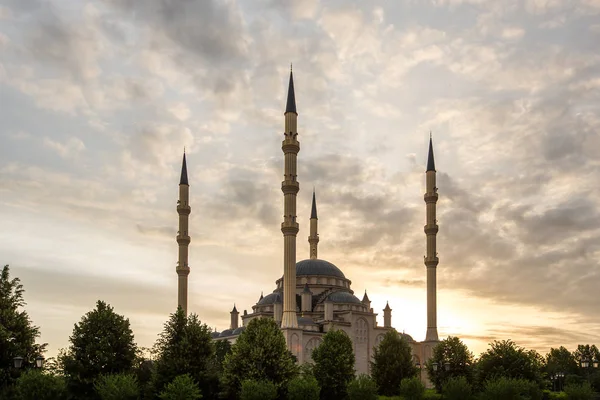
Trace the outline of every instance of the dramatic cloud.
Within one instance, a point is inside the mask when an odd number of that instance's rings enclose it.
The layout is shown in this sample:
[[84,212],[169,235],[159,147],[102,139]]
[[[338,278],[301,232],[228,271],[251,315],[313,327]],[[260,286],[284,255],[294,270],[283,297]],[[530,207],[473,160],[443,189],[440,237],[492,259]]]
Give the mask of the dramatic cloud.
[[130,317],[141,345],[150,346],[175,303],[176,197],[182,151],[186,148],[191,189],[190,308],[212,327],[226,328],[232,303],[249,310],[262,291],[270,292],[281,275],[282,243],[281,235],[283,155],[280,149],[289,64],[293,61],[299,120],[299,260],[308,255],[307,231],[312,189],[316,189],[319,212],[320,255],[342,268],[358,294],[367,289],[376,311],[390,301],[397,327],[422,340],[425,332],[424,166],[429,132],[433,131],[439,192],[438,274],[440,335],[461,335],[478,355],[490,340],[512,337],[521,344],[541,350],[591,341],[600,334],[595,291],[600,283],[600,186],[600,115],[599,5],[597,1],[513,0],[439,0],[428,2],[362,2],[276,1],[246,2],[231,0],[191,1],[147,0],[64,1],[8,0],[0,8],[0,166],[0,252],[24,281],[31,314],[54,351],[65,345],[73,323],[99,299],[105,299]]

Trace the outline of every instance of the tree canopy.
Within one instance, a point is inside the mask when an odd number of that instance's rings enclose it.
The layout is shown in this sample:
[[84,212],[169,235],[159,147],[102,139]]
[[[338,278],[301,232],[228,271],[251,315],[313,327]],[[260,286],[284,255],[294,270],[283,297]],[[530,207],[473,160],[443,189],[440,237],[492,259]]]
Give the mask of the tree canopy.
[[206,324],[201,323],[196,314],[186,316],[182,308],[178,307],[177,311],[170,316],[154,347],[154,351],[157,357],[155,364],[155,377],[154,386],[157,393],[161,391],[178,376],[188,374],[199,387],[204,399],[211,398],[209,394],[216,396],[218,389],[218,379],[216,371],[215,352],[210,329]]
[[395,330],[390,330],[384,336],[379,346],[374,348],[373,357],[373,361],[371,361],[371,373],[372,377],[379,389],[379,394],[387,396],[393,396],[399,394],[401,379],[413,377],[417,372],[412,356],[412,351],[409,342]]
[[323,337],[323,341],[312,353],[312,357],[314,361],[314,374],[321,388],[320,395],[322,399],[345,399],[347,396],[347,386],[354,377],[355,356],[354,355],[352,341],[344,331],[340,330],[333,330],[326,333]]
[[5,264],[0,275],[0,394],[6,388],[14,383],[16,375],[11,374],[13,367],[13,358],[18,357],[23,357],[23,371],[33,367],[32,363],[35,358],[42,355],[47,345],[43,344],[36,344],[36,340],[40,335],[39,327],[33,325],[27,313],[23,308],[26,304],[23,296],[24,290],[19,278],[11,279],[9,266]]
[[129,320],[115,312],[111,306],[102,301],[98,301],[95,309],[85,314],[79,323],[75,324],[73,332],[70,338],[70,347],[58,357],[67,378],[69,392],[79,399],[98,398],[94,388],[94,381],[103,374],[113,374],[132,371],[137,357],[137,348],[130,325]]
[[481,355],[477,363],[477,374],[478,382],[481,384],[490,379],[504,377],[509,378],[524,379],[538,383],[542,381],[541,369],[543,360],[541,356],[534,350],[527,350],[517,345],[512,340],[503,340],[490,343],[490,348]]
[[246,328],[238,337],[230,352],[225,357],[222,380],[225,393],[229,398],[238,398],[241,388],[242,382],[247,380],[262,381],[269,381],[276,385],[279,393],[284,393],[290,380],[297,374],[297,368],[287,348],[284,336],[276,322],[269,318],[257,318],[250,321]]
[[[473,378],[472,369],[474,361],[473,355],[465,344],[457,337],[449,336],[434,347],[432,356],[425,364],[425,368],[430,379],[439,392],[444,384],[450,377],[465,377],[470,384]],[[435,362],[437,365],[437,369],[433,367]]]
[[576,360],[574,354],[564,347],[562,346],[558,348],[551,348],[545,359],[545,369],[548,374],[555,374],[559,372],[566,374],[577,374],[578,370],[578,365]]

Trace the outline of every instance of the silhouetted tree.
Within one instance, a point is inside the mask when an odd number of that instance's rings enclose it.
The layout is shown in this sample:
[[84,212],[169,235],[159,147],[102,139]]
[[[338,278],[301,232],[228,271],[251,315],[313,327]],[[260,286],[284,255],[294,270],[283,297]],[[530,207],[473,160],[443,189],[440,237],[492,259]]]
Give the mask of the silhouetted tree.
[[322,400],[329,399],[338,399],[343,400],[347,398],[347,386],[354,377],[355,356],[354,355],[352,342],[346,333],[340,330],[333,330],[326,333],[323,337],[323,341],[312,353],[312,357],[314,361],[314,374],[321,388],[320,396]]
[[[443,385],[450,377],[465,377],[470,384],[473,380],[473,369],[474,357],[465,344],[457,337],[450,336],[443,340],[434,347],[432,356],[425,364],[425,368],[432,383],[434,383],[436,390],[441,391]],[[435,371],[434,363],[438,365]],[[447,364],[448,370],[445,369]]]
[[379,394],[387,396],[394,396],[399,394],[401,379],[413,377],[417,372],[412,356],[412,351],[410,345],[404,336],[401,336],[396,330],[390,330],[384,336],[379,346],[374,348],[373,357],[373,361],[371,361],[371,375],[377,386]]

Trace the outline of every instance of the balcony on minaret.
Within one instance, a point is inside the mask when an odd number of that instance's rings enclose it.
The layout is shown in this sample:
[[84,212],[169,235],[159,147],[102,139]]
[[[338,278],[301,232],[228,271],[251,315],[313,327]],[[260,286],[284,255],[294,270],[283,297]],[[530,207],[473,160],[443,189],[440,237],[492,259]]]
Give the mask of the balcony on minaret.
[[284,234],[292,234],[296,235],[299,230],[299,225],[296,221],[296,217],[294,216],[284,216],[284,220],[281,225],[281,229]]
[[424,262],[427,267],[435,267],[437,266],[439,262],[439,257],[438,259],[437,254],[436,252],[436,256],[428,257],[429,256],[424,256]]
[[299,182],[295,180],[295,177],[293,177],[293,181],[290,176],[285,176],[283,181],[282,182],[281,187],[284,194],[289,194],[287,193],[296,194],[299,192]]
[[191,212],[191,207],[188,205],[190,204],[182,203],[179,199],[177,202],[177,212],[180,214],[185,215],[189,215]]
[[182,266],[180,262],[178,262],[176,268],[176,272],[187,272],[189,275],[190,268],[188,264],[186,263],[183,265]]
[[437,202],[438,198],[437,188],[434,188],[434,192],[431,192],[425,193],[424,197],[424,201],[427,203],[432,202]]
[[424,232],[427,234],[425,235],[437,234],[439,228],[437,224],[428,224],[424,226]]
[[179,231],[176,237],[177,243],[181,245],[185,245],[190,243],[191,239],[189,235],[187,235],[187,232],[184,232],[184,234],[181,234]]
[[282,142],[282,149],[284,153],[295,153],[297,154],[300,150],[300,144],[299,142],[296,138],[297,134],[295,135],[291,135],[285,134],[285,138]]

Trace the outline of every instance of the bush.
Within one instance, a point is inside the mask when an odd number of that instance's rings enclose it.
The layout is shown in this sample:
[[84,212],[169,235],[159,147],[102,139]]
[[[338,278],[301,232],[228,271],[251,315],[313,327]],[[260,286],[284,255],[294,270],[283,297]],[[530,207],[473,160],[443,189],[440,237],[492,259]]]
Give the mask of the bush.
[[544,397],[542,391],[535,382],[522,379],[515,379],[502,377],[497,379],[486,382],[483,393],[483,399],[488,400],[540,400]]
[[373,379],[366,375],[362,374],[349,383],[348,388],[348,392],[349,400],[378,400],[377,390],[377,386]]
[[23,400],[59,400],[66,399],[66,384],[63,378],[58,376],[46,373],[33,369],[29,369],[20,375],[16,382],[15,391],[16,398]]
[[567,394],[564,392],[560,392],[544,391],[544,395],[548,397],[544,397],[544,399],[551,400],[568,400]]
[[423,384],[418,377],[412,378],[406,378],[401,381],[400,386],[400,393],[404,398],[406,400],[420,400],[424,399],[425,392],[425,388]]
[[445,382],[442,387],[442,392],[445,400],[468,400],[472,398],[472,389],[466,378],[467,377],[452,377]]
[[112,374],[102,376],[98,379],[95,385],[95,388],[101,400],[135,400],[139,398],[139,389],[137,380],[133,374]]
[[160,399],[165,400],[197,400],[203,398],[198,387],[198,386],[188,374],[178,376],[170,383],[164,389],[159,396]]
[[571,385],[565,387],[565,392],[567,395],[568,400],[590,400],[594,399],[594,393],[591,385],[587,382],[584,383],[579,385]]
[[319,400],[320,389],[317,381],[313,375],[308,373],[306,373],[291,380],[288,386],[288,400]]
[[442,395],[434,391],[436,390],[433,389],[427,389],[424,394],[423,400],[441,400],[443,399]]
[[246,380],[242,382],[240,397],[241,400],[273,400],[277,399],[277,388],[275,384],[269,381],[262,380],[262,381]]

